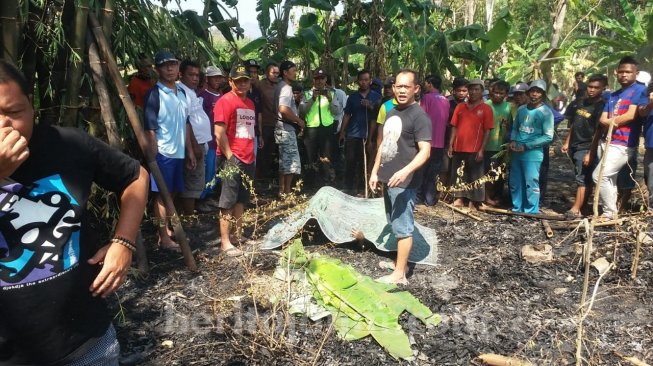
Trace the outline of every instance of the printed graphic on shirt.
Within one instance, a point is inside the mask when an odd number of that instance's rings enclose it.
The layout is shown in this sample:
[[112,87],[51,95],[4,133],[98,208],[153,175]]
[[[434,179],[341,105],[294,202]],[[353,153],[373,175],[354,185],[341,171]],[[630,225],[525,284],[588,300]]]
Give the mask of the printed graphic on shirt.
[[253,139],[255,134],[254,129],[256,120],[255,115],[255,111],[250,109],[240,108],[236,108],[236,132],[235,137],[245,139]]
[[16,183],[4,184],[0,187],[0,289],[5,290],[20,288],[53,279],[66,272],[78,264],[80,251],[79,233],[81,217],[78,203],[69,192],[59,175],[54,175],[35,182],[32,188],[28,189]]
[[395,115],[386,119],[383,129],[383,139],[381,147],[381,163],[385,163],[394,159],[398,153],[398,141],[402,131],[403,125],[401,118]]

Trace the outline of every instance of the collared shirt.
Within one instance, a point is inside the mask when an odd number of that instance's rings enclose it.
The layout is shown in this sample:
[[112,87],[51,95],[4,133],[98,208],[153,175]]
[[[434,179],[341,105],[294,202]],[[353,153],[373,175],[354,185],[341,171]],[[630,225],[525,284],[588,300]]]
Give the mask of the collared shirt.
[[491,100],[489,100],[485,103],[492,108],[494,121],[494,127],[490,133],[485,149],[487,151],[500,151],[503,144],[505,143],[509,136],[509,130],[513,120],[511,107],[510,103],[506,101],[496,104]]
[[383,103],[379,109],[379,112],[376,120],[377,124],[383,125],[385,122],[387,115],[387,113],[393,109],[395,108],[398,103],[398,102],[395,98],[391,98]]
[[448,122],[450,102],[435,89],[430,92],[424,94],[420,102],[421,106],[429,117],[432,124],[432,135],[431,144],[432,148],[441,148],[445,147],[445,134]]
[[380,94],[370,89],[367,96],[363,97],[360,92],[356,92],[349,96],[344,112],[351,116],[347,126],[346,137],[349,138],[359,138],[363,139],[367,138],[368,132],[368,125],[369,121],[374,120],[375,115],[374,111],[375,107],[369,110],[361,104],[362,100],[368,99],[373,105],[378,105],[382,97]]
[[177,86],[175,90],[171,89],[159,82],[145,95],[144,116],[144,130],[155,130],[158,150],[160,154],[166,157],[171,158],[183,159],[185,156],[186,123],[188,118],[188,106],[184,90]]
[[453,152],[464,152],[475,153],[479,151],[482,145],[485,131],[491,130],[494,126],[493,114],[492,109],[482,101],[472,109],[467,102],[458,104],[455,109],[451,122],[452,126],[457,128],[456,140],[454,141]]
[[203,144],[212,140],[211,128],[212,126],[210,119],[203,109],[203,99],[198,97],[195,91],[191,89],[181,82],[177,82],[177,85],[183,89],[186,95],[188,106],[188,118],[193,130],[193,133],[198,144]]
[[526,105],[519,107],[511,132],[511,140],[523,145],[525,150],[521,152],[513,152],[520,155],[522,161],[542,161],[544,157],[544,153],[542,147],[551,143],[553,138],[554,130],[554,119],[551,110],[544,103],[539,106],[531,109]]

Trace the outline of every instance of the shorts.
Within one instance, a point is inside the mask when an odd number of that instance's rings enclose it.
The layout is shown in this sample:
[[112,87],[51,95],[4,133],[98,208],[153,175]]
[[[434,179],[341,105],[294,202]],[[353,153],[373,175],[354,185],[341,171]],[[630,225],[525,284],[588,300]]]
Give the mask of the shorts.
[[195,169],[191,170],[184,170],[184,190],[181,195],[182,198],[190,198],[199,199],[206,185],[205,178],[206,170],[205,161],[208,149],[207,143],[200,146],[202,150],[202,156],[197,159]]
[[[156,161],[167,188],[170,193],[183,192],[184,190],[184,159],[173,158],[169,158],[157,153],[156,157]],[[151,190],[154,192],[160,192],[152,174],[150,174],[151,180]]]
[[591,187],[593,184],[592,175],[595,165],[591,164],[587,167],[583,165],[583,161],[584,157],[590,150],[577,150],[569,149],[569,155],[574,163],[575,173],[575,181],[578,187]]
[[[244,163],[234,156],[228,161],[222,156],[218,156],[218,174],[221,178],[221,191],[218,203],[218,207],[222,209],[232,209],[237,203],[248,204],[250,197],[250,189],[253,189],[253,182],[255,170],[255,162],[247,164]],[[244,180],[244,176],[249,178]]]
[[628,159],[628,163],[621,168],[618,174],[617,179],[617,186],[618,190],[631,190],[637,186],[637,182],[634,180],[637,169],[638,163],[637,159],[638,155],[638,148],[627,148]]
[[296,135],[295,131],[288,131],[280,129],[275,129],[275,141],[279,146],[279,173],[284,175],[293,174],[301,174],[301,164]]
[[384,203],[387,221],[391,225],[392,231],[397,239],[412,237],[414,229],[414,213],[416,194],[416,189],[411,188],[389,187],[385,184],[384,189]]

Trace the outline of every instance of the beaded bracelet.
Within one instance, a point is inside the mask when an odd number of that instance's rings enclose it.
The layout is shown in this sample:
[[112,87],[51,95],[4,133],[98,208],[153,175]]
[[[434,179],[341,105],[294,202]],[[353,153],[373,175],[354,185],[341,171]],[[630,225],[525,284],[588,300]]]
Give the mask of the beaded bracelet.
[[111,239],[112,244],[113,243],[118,243],[126,247],[132,251],[132,252],[136,252],[136,247],[134,242],[129,240],[123,237],[117,236]]

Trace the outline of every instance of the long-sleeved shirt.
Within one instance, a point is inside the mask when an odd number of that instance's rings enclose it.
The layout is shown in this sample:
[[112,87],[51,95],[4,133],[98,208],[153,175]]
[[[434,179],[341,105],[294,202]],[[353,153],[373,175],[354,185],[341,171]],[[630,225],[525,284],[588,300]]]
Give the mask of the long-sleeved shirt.
[[543,104],[536,108],[529,109],[527,105],[519,107],[513,126],[511,133],[511,140],[523,145],[525,150],[516,154],[522,154],[522,160],[537,161],[542,161],[544,156],[542,146],[552,143],[554,127],[553,115],[550,109]]
[[420,105],[429,117],[432,124],[432,131],[431,148],[445,148],[445,134],[448,122],[450,104],[447,98],[443,97],[437,90],[432,90],[431,92],[425,93],[420,101]]

